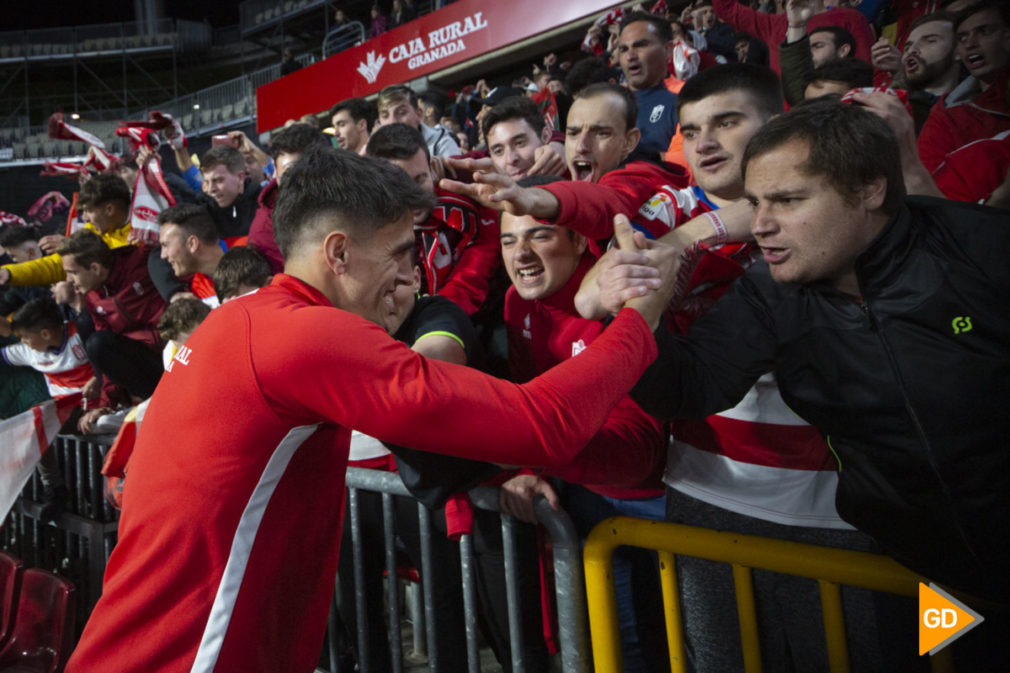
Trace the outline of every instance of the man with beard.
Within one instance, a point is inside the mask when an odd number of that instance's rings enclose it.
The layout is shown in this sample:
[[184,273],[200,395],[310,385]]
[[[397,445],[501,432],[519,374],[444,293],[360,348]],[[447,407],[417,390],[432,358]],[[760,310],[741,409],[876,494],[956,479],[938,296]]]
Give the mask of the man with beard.
[[920,158],[928,171],[934,172],[949,154],[973,141],[992,137],[1010,128],[1010,105],[1007,101],[1008,83],[1010,76],[1010,5],[994,0],[983,0],[958,15],[954,28],[957,57],[971,75],[951,91],[933,108],[919,135],[918,146]]
[[890,44],[873,46],[873,64],[875,68],[893,74],[895,86],[907,89],[915,120],[916,134],[920,131],[933,105],[943,96],[956,87],[960,79],[960,65],[954,55],[954,14],[944,11],[923,16],[913,22],[902,54]]

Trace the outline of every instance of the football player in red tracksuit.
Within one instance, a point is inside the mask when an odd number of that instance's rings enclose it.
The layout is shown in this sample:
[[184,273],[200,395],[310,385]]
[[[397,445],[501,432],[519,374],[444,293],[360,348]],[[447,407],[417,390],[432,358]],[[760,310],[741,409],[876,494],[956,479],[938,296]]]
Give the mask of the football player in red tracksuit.
[[266,288],[216,309],[179,352],[151,400],[131,463],[117,545],[109,562],[102,596],[67,667],[67,672],[312,671],[317,662],[336,574],[350,428],[402,445],[509,464],[562,465],[570,462],[656,355],[654,330],[672,289],[647,294],[621,313],[583,354],[521,387],[467,368],[425,359],[388,336],[382,325],[397,286],[412,281],[413,210],[432,207],[432,197],[388,163],[333,150],[307,152],[288,172],[273,216],[286,267]]

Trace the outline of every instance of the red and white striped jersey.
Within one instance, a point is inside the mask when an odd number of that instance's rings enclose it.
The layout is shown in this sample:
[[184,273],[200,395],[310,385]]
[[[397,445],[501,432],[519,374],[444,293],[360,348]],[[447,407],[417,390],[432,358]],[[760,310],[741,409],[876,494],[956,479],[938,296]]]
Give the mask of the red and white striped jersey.
[[67,322],[65,326],[66,337],[61,347],[40,352],[20,343],[5,347],[0,351],[0,355],[6,364],[14,366],[28,366],[44,374],[50,394],[55,398],[81,392],[82,388],[94,375],[94,371],[87,357],[83,343],[73,323]]
[[[668,486],[705,502],[751,517],[787,525],[849,529],[853,528],[839,518],[834,503],[838,468],[819,432],[791,411],[780,396],[773,374],[766,374],[754,385],[743,400],[733,408],[697,421],[676,421],[663,480]],[[708,249],[692,273],[687,295],[671,318],[676,331],[686,331],[691,323],[709,309],[750,263],[753,247],[747,244],[729,244]],[[655,238],[699,215],[717,209],[698,186],[677,189],[666,185],[642,205],[632,225]]]

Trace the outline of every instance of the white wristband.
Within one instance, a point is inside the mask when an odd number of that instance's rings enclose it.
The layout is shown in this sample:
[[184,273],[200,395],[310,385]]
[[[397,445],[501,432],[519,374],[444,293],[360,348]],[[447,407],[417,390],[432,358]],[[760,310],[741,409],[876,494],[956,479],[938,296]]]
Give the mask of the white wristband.
[[720,245],[725,244],[728,240],[728,230],[718,214],[714,211],[709,211],[704,213],[704,214],[710,221],[716,233],[716,245]]

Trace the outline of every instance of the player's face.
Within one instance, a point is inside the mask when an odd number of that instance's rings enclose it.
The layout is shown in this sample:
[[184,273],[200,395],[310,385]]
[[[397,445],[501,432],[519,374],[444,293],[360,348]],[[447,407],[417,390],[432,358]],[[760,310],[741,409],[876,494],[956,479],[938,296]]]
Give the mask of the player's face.
[[971,75],[985,81],[1010,62],[1010,28],[1005,24],[996,8],[980,11],[966,18],[958,28],[955,36],[957,41],[956,54]]
[[343,149],[357,153],[367,141],[367,133],[365,129],[367,122],[363,119],[356,123],[348,110],[341,110],[333,116],[332,121],[335,136],[338,142]]
[[526,120],[521,118],[507,120],[497,123],[489,130],[487,140],[490,157],[498,171],[517,180],[525,176],[535,162],[535,150],[543,145],[543,141]]
[[828,32],[823,31],[814,33],[810,39],[810,50],[814,68],[819,67],[828,62],[835,60],[839,57],[833,35]]
[[30,241],[20,245],[8,247],[4,249],[14,263],[20,263],[39,258],[42,256],[40,247],[37,242]]
[[48,344],[44,336],[41,331],[24,331],[19,334],[20,342],[29,348],[39,352],[43,352],[48,348]]
[[683,151],[687,162],[698,185],[710,196],[727,200],[740,198],[743,192],[743,178],[741,172],[741,161],[747,144],[756,131],[767,121],[767,115],[761,112],[748,93],[740,89],[712,95],[693,103],[682,105],[679,115],[683,137]]
[[388,159],[388,161],[402,169],[421,188],[431,193],[434,193],[434,184],[431,172],[429,159],[423,147],[417,151],[413,156],[407,159]]
[[378,121],[378,125],[382,126],[395,123],[402,123],[414,128],[418,128],[422,117],[419,109],[411,105],[409,101],[404,100],[386,106],[379,110]]
[[953,24],[948,21],[931,21],[917,27],[911,31],[905,45],[902,61],[910,84],[923,87],[945,74],[954,63],[954,43]]
[[162,226],[159,237],[160,245],[160,257],[168,262],[177,277],[183,277],[196,272],[194,257],[187,247],[187,238],[184,231],[175,224],[167,223]]
[[631,89],[636,90],[646,89],[657,85],[668,76],[668,64],[670,57],[670,51],[667,44],[662,41],[653,25],[647,21],[636,21],[626,26],[620,35],[617,48],[620,66]]
[[82,294],[86,294],[92,290],[98,289],[102,284],[104,280],[97,264],[92,264],[88,267],[81,266],[77,263],[74,255],[63,255],[61,259],[67,278],[73,285],[76,291]]
[[392,295],[392,305],[387,311],[385,326],[390,335],[394,335],[403,324],[415,305],[420,285],[420,269],[416,264],[413,268],[413,282],[398,284]]
[[504,264],[511,281],[522,298],[530,301],[549,297],[564,287],[575,271],[586,248],[586,240],[565,228],[546,224],[528,216],[516,217],[506,213],[502,215],[500,238]]
[[604,93],[588,99],[576,98],[569,111],[566,132],[566,161],[573,180],[580,181],[598,182],[602,175],[618,166],[637,145],[639,134],[637,129],[627,130],[626,123],[624,101],[615,94]]
[[368,236],[348,235],[348,249],[346,273],[340,286],[337,306],[360,316],[388,329],[389,317],[395,309],[395,293],[406,286],[413,286],[414,280],[412,253],[414,246],[413,217],[408,213],[398,221],[388,224]]
[[871,242],[877,231],[869,217],[883,199],[883,190],[847,199],[822,175],[806,175],[801,169],[810,154],[805,140],[794,140],[749,161],[745,178],[747,197],[754,207],[751,230],[776,281],[794,283],[828,282],[844,292],[858,294],[854,268],[855,257]]
[[301,153],[280,153],[275,160],[275,174],[278,185],[280,185],[284,174],[290,166],[296,162],[301,157]]
[[224,164],[219,164],[210,169],[202,172],[206,191],[214,200],[219,207],[224,208],[231,206],[244,191],[246,174],[243,170],[236,174],[230,172]]
[[114,221],[115,211],[111,203],[104,203],[90,206],[84,208],[82,213],[85,221],[90,223],[100,231],[106,232],[124,223]]

